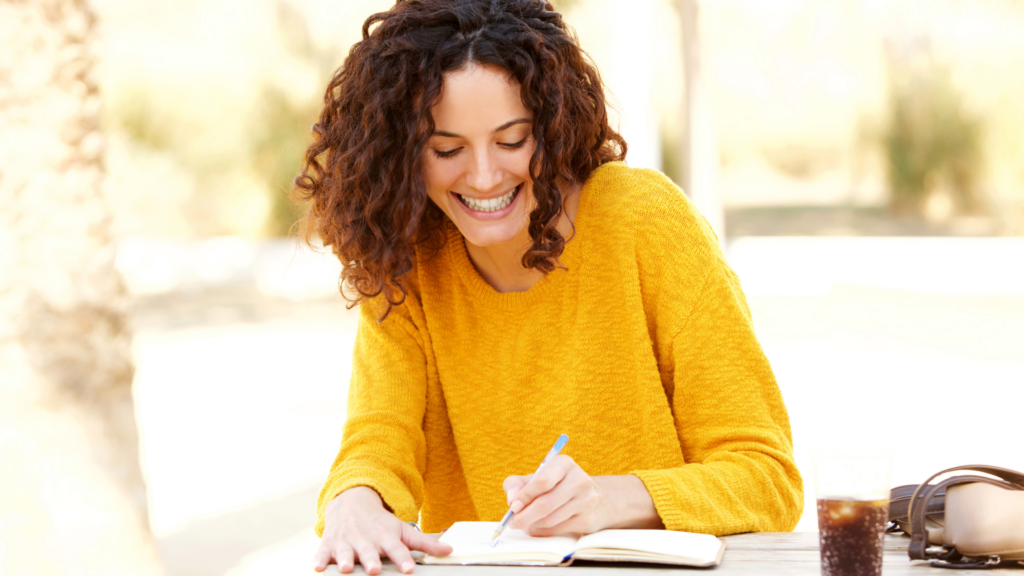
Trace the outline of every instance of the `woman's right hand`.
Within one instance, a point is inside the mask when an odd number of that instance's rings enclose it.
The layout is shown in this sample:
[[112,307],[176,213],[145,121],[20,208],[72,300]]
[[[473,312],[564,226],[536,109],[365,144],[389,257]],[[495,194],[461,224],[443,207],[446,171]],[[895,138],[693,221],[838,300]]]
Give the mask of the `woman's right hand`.
[[385,508],[377,492],[368,487],[360,486],[344,491],[327,505],[325,512],[325,527],[320,545],[314,557],[314,571],[323,572],[333,559],[343,574],[352,572],[356,558],[362,564],[367,574],[379,574],[382,568],[381,560],[382,554],[388,556],[403,573],[412,573],[415,564],[409,550],[418,550],[434,556],[444,556],[451,553],[451,547],[403,522]]

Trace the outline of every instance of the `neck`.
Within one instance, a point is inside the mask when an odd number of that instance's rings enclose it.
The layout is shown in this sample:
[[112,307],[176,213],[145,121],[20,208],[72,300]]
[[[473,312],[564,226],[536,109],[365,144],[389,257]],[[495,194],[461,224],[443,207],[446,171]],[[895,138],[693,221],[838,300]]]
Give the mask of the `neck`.
[[[477,246],[467,242],[466,247],[471,261],[484,280],[500,293],[523,292],[528,290],[545,276],[543,272],[522,266],[522,258],[533,243],[526,225],[516,237],[506,242],[485,246]],[[579,203],[580,186],[567,186],[563,212],[559,216],[556,228],[563,237],[569,238]]]

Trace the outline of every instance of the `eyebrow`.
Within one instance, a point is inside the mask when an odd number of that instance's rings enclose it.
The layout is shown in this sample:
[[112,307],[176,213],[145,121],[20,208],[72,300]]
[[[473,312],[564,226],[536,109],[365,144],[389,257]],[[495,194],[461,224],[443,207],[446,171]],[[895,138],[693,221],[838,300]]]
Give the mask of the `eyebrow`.
[[[531,123],[531,120],[524,118],[518,118],[505,123],[494,130],[493,133],[499,133],[515,125],[525,123]],[[436,136],[452,138],[463,138],[463,136],[453,133],[445,131],[434,131],[431,136]]]

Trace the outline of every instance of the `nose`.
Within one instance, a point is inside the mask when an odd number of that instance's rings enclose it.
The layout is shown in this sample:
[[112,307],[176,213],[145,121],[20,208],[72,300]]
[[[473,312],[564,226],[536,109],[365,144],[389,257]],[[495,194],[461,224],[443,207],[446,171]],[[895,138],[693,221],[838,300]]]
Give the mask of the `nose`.
[[473,155],[471,165],[466,176],[466,181],[469,186],[485,194],[491,192],[502,183],[502,172],[500,167],[490,150],[483,149],[477,152]]

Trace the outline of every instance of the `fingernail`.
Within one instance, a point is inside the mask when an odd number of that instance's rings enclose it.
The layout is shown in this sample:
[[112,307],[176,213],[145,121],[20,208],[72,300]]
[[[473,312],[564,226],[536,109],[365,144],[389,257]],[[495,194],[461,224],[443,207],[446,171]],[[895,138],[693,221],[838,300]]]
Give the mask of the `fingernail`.
[[511,508],[514,513],[519,513],[524,507],[523,503],[521,501],[517,500],[516,501],[512,503]]
[[404,563],[403,563],[401,568],[403,572],[407,573],[411,571],[413,567],[413,563],[411,562],[406,562]]

